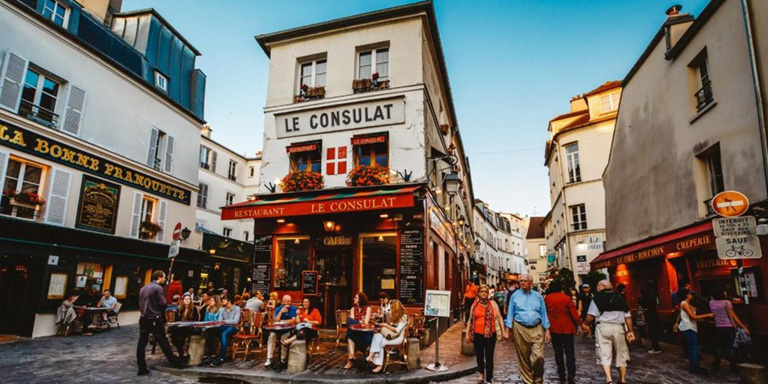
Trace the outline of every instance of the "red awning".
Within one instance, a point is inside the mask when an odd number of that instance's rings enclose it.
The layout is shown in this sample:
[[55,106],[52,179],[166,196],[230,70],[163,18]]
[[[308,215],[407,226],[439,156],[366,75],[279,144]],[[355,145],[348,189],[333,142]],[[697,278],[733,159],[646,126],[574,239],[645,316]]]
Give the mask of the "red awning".
[[691,227],[649,239],[607,252],[601,254],[590,262],[592,270],[613,267],[622,264],[645,260],[664,256],[670,253],[677,252],[682,252],[705,247],[710,246],[714,244],[714,236],[711,222],[706,222]]
[[222,208],[221,220],[273,218],[296,216],[325,214],[405,208],[414,207],[414,192],[422,185],[395,187],[388,186],[371,189],[347,188],[335,191],[319,192],[295,193],[273,196],[261,196],[256,200],[244,202],[228,206]]

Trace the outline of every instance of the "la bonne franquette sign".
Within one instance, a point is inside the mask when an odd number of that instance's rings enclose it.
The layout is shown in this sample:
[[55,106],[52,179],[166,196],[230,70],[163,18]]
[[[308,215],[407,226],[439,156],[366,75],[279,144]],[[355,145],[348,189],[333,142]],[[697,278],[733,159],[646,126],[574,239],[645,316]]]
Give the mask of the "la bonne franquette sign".
[[404,98],[400,97],[330,107],[321,109],[313,109],[275,115],[277,138],[287,138],[305,135],[388,125],[401,124],[405,122]]

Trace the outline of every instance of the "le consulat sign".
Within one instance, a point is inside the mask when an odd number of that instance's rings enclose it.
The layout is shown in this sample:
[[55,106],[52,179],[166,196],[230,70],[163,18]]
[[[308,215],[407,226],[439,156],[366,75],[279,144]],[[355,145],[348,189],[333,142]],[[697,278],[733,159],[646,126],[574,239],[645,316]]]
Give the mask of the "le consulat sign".
[[277,138],[286,138],[312,134],[372,127],[386,125],[401,124],[405,122],[405,100],[401,97],[328,107],[299,111],[275,115],[277,134]]

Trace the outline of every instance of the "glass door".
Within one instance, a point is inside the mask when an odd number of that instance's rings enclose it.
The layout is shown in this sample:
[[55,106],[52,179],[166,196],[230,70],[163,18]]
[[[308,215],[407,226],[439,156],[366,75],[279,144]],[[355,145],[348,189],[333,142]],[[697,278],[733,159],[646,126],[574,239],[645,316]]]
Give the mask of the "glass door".
[[352,270],[353,253],[351,243],[347,246],[323,247],[318,247],[315,252],[315,267],[319,276],[319,297],[316,302],[322,314],[325,328],[335,328],[336,324],[335,314],[337,309],[350,309],[352,305]]
[[390,232],[387,233],[361,234],[359,239],[360,253],[360,277],[359,284],[360,290],[368,296],[370,302],[375,303],[378,299],[379,292],[385,292],[389,294],[390,298],[396,298],[397,260],[397,232]]

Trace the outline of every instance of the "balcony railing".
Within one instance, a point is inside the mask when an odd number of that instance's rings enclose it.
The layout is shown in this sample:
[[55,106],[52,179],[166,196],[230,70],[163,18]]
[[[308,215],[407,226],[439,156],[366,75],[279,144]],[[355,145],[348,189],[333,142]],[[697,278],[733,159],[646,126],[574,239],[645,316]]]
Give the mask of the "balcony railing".
[[58,125],[58,121],[59,115],[43,107],[34,104],[22,98],[19,110],[19,114],[29,119],[48,126],[54,127]]
[[697,102],[697,113],[703,109],[709,105],[713,102],[713,95],[711,83],[710,81],[706,81],[701,89],[700,88],[695,94]]

